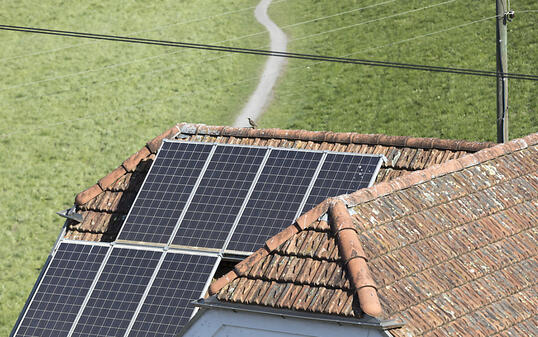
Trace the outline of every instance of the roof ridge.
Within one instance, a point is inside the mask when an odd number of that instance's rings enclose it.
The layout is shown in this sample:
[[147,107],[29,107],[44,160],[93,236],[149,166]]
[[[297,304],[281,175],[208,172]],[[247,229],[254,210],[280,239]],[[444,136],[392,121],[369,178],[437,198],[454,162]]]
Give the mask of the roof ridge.
[[453,159],[444,163],[431,166],[425,169],[413,172],[403,176],[398,177],[389,181],[379,183],[370,187],[336,197],[345,202],[348,207],[350,207],[373,200],[396,191],[411,187],[441,176],[475,166],[485,162],[538,144],[538,132],[533,134],[485,149],[479,151],[475,153],[471,153],[456,159]]
[[298,218],[294,223],[265,242],[264,246],[236,265],[233,270],[222,276],[210,285],[209,290],[210,295],[214,295],[231,282],[241,276],[245,276],[247,272],[263,258],[276,251],[279,246],[317,220],[324,214],[328,212],[331,217],[331,229],[336,239],[340,253],[340,259],[346,267],[347,273],[351,286],[356,292],[359,299],[359,304],[363,312],[374,317],[378,316],[383,312],[377,295],[377,288],[370,274],[367,264],[367,259],[349,213],[345,204],[339,199],[329,198],[324,201]]
[[437,149],[457,151],[468,151],[475,152],[495,145],[495,143],[489,142],[480,142],[433,138],[427,138],[403,136],[390,136],[382,134],[363,134],[351,132],[312,131],[304,130],[290,130],[274,128],[266,129],[241,128],[225,126],[210,126],[202,124],[181,123],[180,132],[184,134],[198,135],[221,136],[246,137],[253,138],[269,138],[299,140],[321,142],[330,142],[350,144],[362,144],[417,148],[428,149]]
[[362,134],[350,132],[345,133],[324,131],[290,130],[273,128],[269,129],[238,128],[225,126],[212,126],[182,122],[177,124],[156,137],[127,159],[119,166],[96,183],[75,196],[75,205],[83,205],[105,190],[123,175],[134,170],[141,160],[152,154],[156,154],[164,139],[171,139],[180,133],[184,134],[265,138],[293,139],[298,140],[322,142],[331,142],[353,144],[362,144],[431,149],[442,149],[456,151],[476,151],[493,146],[495,143],[485,142],[472,142],[468,141],[430,138],[420,138],[404,136],[390,136],[379,134]]
[[346,267],[348,277],[350,278],[350,282],[357,293],[359,300],[359,305],[363,312],[371,316],[376,317],[381,315],[382,310],[377,293],[377,287],[370,273],[367,263],[367,259],[358,235],[346,205],[341,201],[336,199],[333,205],[329,209],[329,213],[333,220],[331,222],[331,228],[335,234],[337,241],[341,257]]

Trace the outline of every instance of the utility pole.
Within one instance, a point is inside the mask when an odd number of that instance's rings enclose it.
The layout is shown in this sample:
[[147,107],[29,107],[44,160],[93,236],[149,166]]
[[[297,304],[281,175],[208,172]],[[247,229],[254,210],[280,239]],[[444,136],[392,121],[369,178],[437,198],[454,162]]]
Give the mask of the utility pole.
[[496,70],[498,74],[497,79],[497,143],[504,143],[508,141],[508,83],[507,78],[503,75],[508,72],[507,65],[507,24],[514,16],[513,11],[508,10],[507,0],[496,0],[496,11],[497,15],[496,22],[496,55],[497,65]]

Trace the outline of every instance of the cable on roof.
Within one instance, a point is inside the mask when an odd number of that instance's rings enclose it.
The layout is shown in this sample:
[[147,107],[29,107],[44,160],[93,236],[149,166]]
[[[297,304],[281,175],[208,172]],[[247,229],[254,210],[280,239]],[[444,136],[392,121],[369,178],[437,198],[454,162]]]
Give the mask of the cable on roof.
[[507,78],[538,81],[538,75],[521,74],[513,73],[500,73],[493,71],[488,71],[471,69],[435,66],[403,63],[347,58],[308,54],[294,53],[255,49],[241,48],[213,45],[148,39],[99,34],[85,33],[70,31],[54,30],[20,26],[0,25],[0,30],[17,31],[22,32],[42,34],[83,38],[132,43],[155,45],[216,51],[257,55],[282,57],[329,62],[354,64],[414,70],[460,74],[493,77],[503,77]]

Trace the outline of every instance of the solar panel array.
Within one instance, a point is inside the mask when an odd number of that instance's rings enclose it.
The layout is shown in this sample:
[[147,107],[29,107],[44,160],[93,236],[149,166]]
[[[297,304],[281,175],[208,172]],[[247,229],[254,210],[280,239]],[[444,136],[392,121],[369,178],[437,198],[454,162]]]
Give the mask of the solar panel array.
[[323,154],[318,152],[275,150],[270,155],[257,182],[256,186],[239,221],[228,246],[229,250],[250,252],[256,250],[269,238],[277,233],[292,222],[311,182]]
[[13,331],[11,336],[173,336],[177,334],[195,312],[191,302],[201,297],[220,259],[217,255],[203,255],[186,252],[117,245],[70,241],[62,242],[46,267],[33,296],[29,300],[18,324]]
[[217,148],[196,192],[185,216],[172,243],[178,245],[213,248],[222,248],[236,217],[265,156],[267,149],[261,148],[237,147],[222,146]]
[[86,295],[103,261],[108,248],[100,246],[96,246],[73,244],[61,244],[54,258],[45,268],[45,272],[35,294],[30,303],[19,325],[17,336],[67,336],[72,325],[82,305]]
[[324,200],[329,196],[335,196],[352,192],[369,186],[372,178],[375,179],[374,175],[380,162],[380,158],[376,156],[361,156],[329,153],[325,159],[318,176],[315,182],[304,207],[305,210],[309,210]]
[[185,143],[178,148],[174,143],[165,142],[144,182],[144,187],[139,193],[124,224],[123,229],[118,239],[133,241],[140,241],[166,244],[174,229],[178,219],[188,200],[190,193],[194,186],[212,149],[212,145]]
[[80,337],[85,336],[123,336],[140,301],[161,256],[162,252],[127,249],[113,249],[95,286],[84,309],[72,336]]
[[163,244],[215,251],[249,253],[260,247],[268,239],[292,223],[304,209],[308,210],[328,197],[343,194],[371,184],[381,163],[381,156],[239,145],[165,141],[135,201],[119,235],[118,240]]
[[305,209],[309,209],[328,197],[352,191],[371,184],[381,163],[380,156],[249,146],[165,141],[148,173],[115,243],[102,243],[61,240],[51,255],[13,331],[11,336],[176,336],[192,316],[195,310],[191,302],[203,296],[220,261],[222,254],[239,252],[248,253],[263,245],[264,241],[290,224]]
[[202,291],[218,258],[214,256],[191,255],[175,253],[169,253],[165,258],[131,330],[130,336],[136,337],[149,336],[176,336],[179,331],[190,319],[192,312],[190,302],[202,296]]

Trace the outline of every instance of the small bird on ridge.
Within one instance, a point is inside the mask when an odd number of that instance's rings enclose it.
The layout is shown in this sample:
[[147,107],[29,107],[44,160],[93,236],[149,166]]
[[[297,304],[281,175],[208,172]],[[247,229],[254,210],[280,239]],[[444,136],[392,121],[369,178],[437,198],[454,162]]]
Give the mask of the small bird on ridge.
[[254,120],[253,120],[249,117],[248,116],[248,121],[252,128],[255,129],[258,127],[258,126]]

